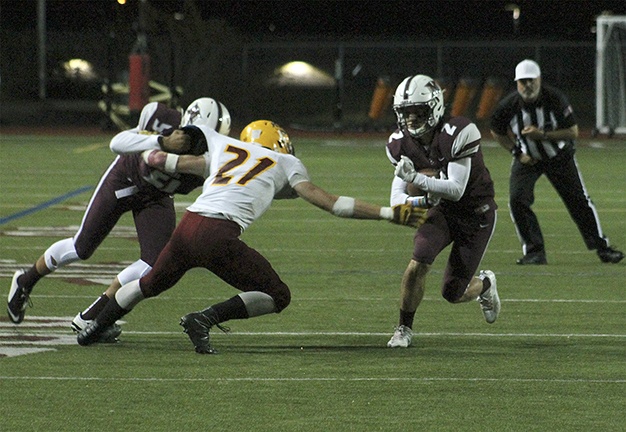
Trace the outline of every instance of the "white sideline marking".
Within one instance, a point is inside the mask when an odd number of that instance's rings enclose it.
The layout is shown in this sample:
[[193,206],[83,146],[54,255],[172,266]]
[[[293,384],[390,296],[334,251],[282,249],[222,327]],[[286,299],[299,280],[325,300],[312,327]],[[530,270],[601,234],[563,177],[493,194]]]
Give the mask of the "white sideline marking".
[[74,377],[68,376],[64,377],[42,376],[0,376],[0,380],[39,380],[62,381],[103,381],[156,382],[398,382],[402,381],[413,382],[498,382],[521,383],[545,383],[586,384],[592,383],[601,384],[626,384],[626,379],[605,380],[601,379],[549,379],[527,378],[492,378],[468,377],[464,378],[452,377],[423,377],[419,378],[411,377],[358,377],[350,378],[328,377],[290,378],[273,378],[253,377],[231,378],[164,378],[150,377],[146,378],[128,377],[124,378],[108,377]]
[[[626,334],[587,334],[569,333],[561,334],[549,333],[545,334],[539,333],[472,333],[450,332],[413,332],[414,336],[434,337],[445,336],[490,337],[539,337],[562,338],[580,337],[595,338],[626,338]],[[361,336],[365,337],[374,336],[387,336],[392,332],[239,332],[232,330],[226,334],[219,332],[212,332],[211,337],[217,336],[230,337],[238,335],[243,336]],[[181,332],[153,332],[131,331],[124,331],[123,334],[132,335],[176,335]]]
[[[414,336],[433,337],[439,337],[443,336],[454,337],[528,337],[539,338],[543,337],[548,338],[570,338],[574,337],[585,338],[626,338],[626,334],[591,334],[569,333],[475,333],[447,332],[414,332]],[[377,336],[388,336],[391,332],[275,332],[240,332],[233,330],[226,334],[219,332],[212,332],[210,337],[257,336],[356,336],[366,337]],[[70,344],[75,343],[75,335],[71,335],[68,325],[68,330],[64,332],[54,331],[38,331],[30,326],[29,331],[9,332],[0,332],[0,338],[18,335],[23,336],[59,336],[59,341],[65,341],[65,334],[71,341],[62,344]],[[183,331],[128,331],[123,329],[123,335],[158,335],[162,336],[173,335],[179,335]],[[19,329],[19,327],[11,324],[10,326],[0,325],[0,328],[12,328]],[[9,342],[12,344],[20,344],[24,342]],[[122,321],[117,321],[118,324],[125,323]],[[49,343],[39,342],[43,344]]]

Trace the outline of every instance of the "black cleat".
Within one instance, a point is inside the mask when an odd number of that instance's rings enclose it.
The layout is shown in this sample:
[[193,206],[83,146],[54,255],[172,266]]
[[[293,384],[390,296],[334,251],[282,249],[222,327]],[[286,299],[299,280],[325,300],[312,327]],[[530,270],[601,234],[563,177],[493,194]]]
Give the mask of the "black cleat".
[[77,336],[77,341],[79,345],[84,346],[90,345],[99,342],[100,338],[105,332],[109,328],[104,328],[99,324],[97,320],[93,320],[88,326],[80,331]]
[[19,285],[18,278],[25,273],[24,270],[19,270],[14,273],[12,280],[7,302],[7,311],[9,319],[15,324],[19,324],[24,320],[26,305],[32,305],[29,298],[32,288],[28,289]]
[[184,327],[184,332],[187,334],[194,346],[197,353],[204,354],[215,354],[218,352],[210,346],[209,335],[209,331],[213,324],[200,312],[195,312],[183,316],[180,321],[180,325]]
[[[116,324],[112,324],[112,325],[106,328],[101,334],[97,342],[100,343],[116,343],[119,341],[118,338],[122,332],[122,330],[120,326]],[[78,314],[71,323],[70,327],[75,334],[79,333],[89,325],[93,320],[84,320],[80,314]]]
[[597,250],[597,254],[603,263],[619,263],[624,257],[624,253],[620,251],[614,249],[610,247],[608,247],[601,249]]
[[217,315],[213,309],[209,308],[200,312],[194,312],[181,317],[180,324],[194,345],[196,352],[200,354],[217,354],[217,351],[211,347],[209,339],[209,332],[212,326],[217,326],[221,331],[227,332],[230,330],[226,327],[220,326],[218,322],[219,321]]
[[547,260],[545,254],[540,252],[536,252],[532,253],[528,253],[521,258],[515,262],[519,265],[547,265]]

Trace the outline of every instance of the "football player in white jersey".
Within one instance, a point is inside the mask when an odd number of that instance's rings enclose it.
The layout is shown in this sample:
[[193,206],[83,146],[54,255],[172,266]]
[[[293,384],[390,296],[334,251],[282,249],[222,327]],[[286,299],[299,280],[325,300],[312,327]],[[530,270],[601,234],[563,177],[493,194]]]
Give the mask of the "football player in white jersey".
[[102,330],[112,325],[145,298],[154,297],[176,284],[190,268],[205,267],[242,293],[202,311],[190,313],[181,318],[181,324],[199,353],[210,354],[215,352],[209,342],[209,329],[231,319],[245,319],[271,313],[280,313],[291,301],[290,290],[263,256],[240,240],[240,234],[267,210],[274,199],[301,197],[310,203],[339,217],[363,219],[388,220],[398,224],[416,226],[420,224],[426,211],[407,204],[390,207],[382,207],[345,196],[337,196],[329,193],[312,183],[305,167],[294,155],[293,147],[286,132],[273,122],[262,120],[251,123],[242,132],[240,141],[219,134],[207,127],[198,127],[207,143],[208,152],[199,157],[169,153],[157,150],[144,151],[144,158],[150,166],[162,169],[166,172],[182,172],[206,176],[202,194],[188,208],[168,243],[159,256],[151,272],[139,279],[123,286],[93,322],[77,335],[78,344],[85,345],[96,343]]
[[[71,324],[73,330],[78,331],[87,326],[90,320],[100,312],[119,287],[146,274],[167,242],[176,225],[176,217],[172,194],[186,194],[202,185],[205,178],[190,174],[166,173],[148,166],[141,156],[141,152],[150,149],[163,149],[177,153],[203,154],[207,148],[189,148],[190,138],[176,128],[183,126],[202,124],[227,135],[230,131],[230,114],[221,102],[205,97],[193,101],[183,113],[158,102],[150,102],[142,110],[138,124],[135,128],[118,133],[110,143],[111,150],[118,155],[101,177],[86,210],[80,227],[75,236],[56,242],[47,249],[30,269],[16,271],[13,277],[7,303],[8,316],[14,324],[22,323],[31,292],[40,279],[62,267],[77,261],[88,259],[108,235],[124,213],[132,211],[140,248],[140,258],[120,272],[111,283],[105,292],[84,311],[76,315]],[[101,341],[114,341],[121,331],[118,326],[111,326],[101,337]]]

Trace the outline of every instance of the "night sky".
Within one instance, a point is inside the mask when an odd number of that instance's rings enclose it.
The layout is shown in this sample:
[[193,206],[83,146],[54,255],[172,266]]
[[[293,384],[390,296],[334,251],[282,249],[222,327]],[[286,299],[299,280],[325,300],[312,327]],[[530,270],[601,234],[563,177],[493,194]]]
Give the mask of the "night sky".
[[[591,32],[595,16],[608,9],[618,15],[626,15],[626,0],[463,0],[293,1],[254,1],[198,0],[203,18],[220,18],[252,40],[277,38],[283,40],[294,38],[349,39],[362,38],[375,40],[386,39],[411,39],[416,33],[434,40],[457,39],[502,39],[511,38],[542,39],[593,40],[596,36]],[[88,28],[105,31],[114,14],[131,24],[137,20],[138,0],[127,0],[127,5],[119,6],[116,0],[47,0],[47,26],[49,30],[64,29],[78,30]],[[36,24],[37,0],[2,0],[0,4],[1,23],[4,29],[33,28]],[[184,0],[147,0],[155,9],[172,16],[181,10]],[[518,27],[514,27],[513,14],[504,7],[511,3],[517,4],[521,10]]]

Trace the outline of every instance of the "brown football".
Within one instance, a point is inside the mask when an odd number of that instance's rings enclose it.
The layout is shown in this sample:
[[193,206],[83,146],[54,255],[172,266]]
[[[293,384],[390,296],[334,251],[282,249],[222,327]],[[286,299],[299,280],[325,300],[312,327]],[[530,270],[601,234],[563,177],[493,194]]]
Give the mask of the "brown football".
[[[409,196],[422,196],[426,194],[426,192],[420,189],[416,186],[410,183],[407,186],[407,192]],[[426,175],[430,177],[438,177],[439,171],[431,168],[427,168],[425,169],[419,170],[419,173]]]

